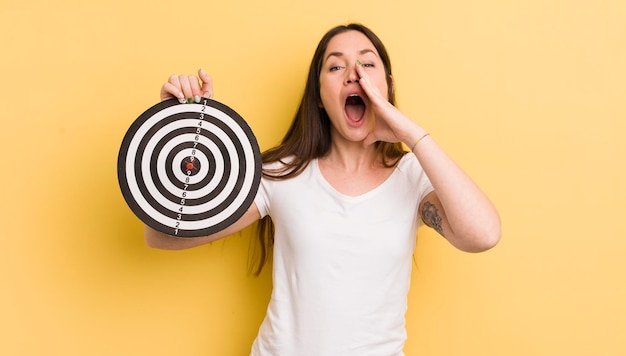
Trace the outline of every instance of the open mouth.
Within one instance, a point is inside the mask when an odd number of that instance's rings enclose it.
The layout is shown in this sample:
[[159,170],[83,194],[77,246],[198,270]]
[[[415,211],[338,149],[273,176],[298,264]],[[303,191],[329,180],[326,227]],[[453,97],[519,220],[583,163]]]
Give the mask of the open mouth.
[[345,105],[345,112],[348,119],[354,122],[359,122],[364,118],[365,108],[366,108],[364,100],[360,96],[356,94],[351,94],[346,98]]

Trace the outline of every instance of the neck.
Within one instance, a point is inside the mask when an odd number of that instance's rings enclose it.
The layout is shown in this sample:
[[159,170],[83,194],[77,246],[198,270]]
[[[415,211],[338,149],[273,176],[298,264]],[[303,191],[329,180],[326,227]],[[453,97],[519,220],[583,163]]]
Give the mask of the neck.
[[361,142],[333,142],[329,152],[323,159],[332,164],[336,169],[340,169],[346,171],[359,171],[365,169],[370,169],[376,166],[380,163],[380,158],[377,152],[374,144],[364,147]]

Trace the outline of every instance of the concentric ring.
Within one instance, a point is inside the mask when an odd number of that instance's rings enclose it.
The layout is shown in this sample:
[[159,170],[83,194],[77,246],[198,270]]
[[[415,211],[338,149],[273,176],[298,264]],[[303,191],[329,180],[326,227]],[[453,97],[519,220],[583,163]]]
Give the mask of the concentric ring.
[[164,101],[153,106],[140,115],[129,128],[122,142],[118,157],[118,181],[125,200],[135,215],[147,225],[166,234],[181,237],[196,237],[209,235],[225,229],[243,216],[255,198],[261,179],[261,154],[254,134],[243,118],[230,107],[211,99],[203,98],[199,104],[181,104],[175,99]]

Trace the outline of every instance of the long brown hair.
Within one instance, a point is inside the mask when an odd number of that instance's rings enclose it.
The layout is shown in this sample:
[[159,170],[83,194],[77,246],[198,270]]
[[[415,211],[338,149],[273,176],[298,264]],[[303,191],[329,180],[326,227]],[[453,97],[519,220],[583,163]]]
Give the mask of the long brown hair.
[[[279,145],[262,153],[262,163],[282,162],[279,169],[273,170],[263,169],[263,175],[265,179],[280,180],[288,179],[298,175],[306,168],[311,160],[325,156],[329,152],[331,145],[331,123],[327,113],[321,104],[319,77],[323,63],[323,56],[331,39],[339,34],[350,31],[357,31],[365,35],[372,43],[376,49],[385,68],[389,102],[395,105],[390,59],[387,51],[381,40],[368,28],[360,24],[355,23],[332,28],[321,39],[316,49],[310,66],[303,96],[289,129]],[[249,261],[250,271],[255,275],[259,274],[270,257],[274,240],[274,226],[270,217],[266,216],[258,222],[256,233],[257,239]],[[383,158],[383,164],[388,167],[394,166],[406,152],[400,143],[376,142],[376,149]]]

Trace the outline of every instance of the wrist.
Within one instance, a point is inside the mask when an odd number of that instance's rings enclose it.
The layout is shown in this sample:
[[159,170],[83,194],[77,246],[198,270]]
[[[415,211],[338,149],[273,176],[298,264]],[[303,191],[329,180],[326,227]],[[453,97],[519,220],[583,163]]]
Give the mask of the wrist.
[[410,148],[411,152],[415,152],[414,151],[418,146],[421,141],[430,135],[429,133],[424,131],[409,145],[406,145]]

